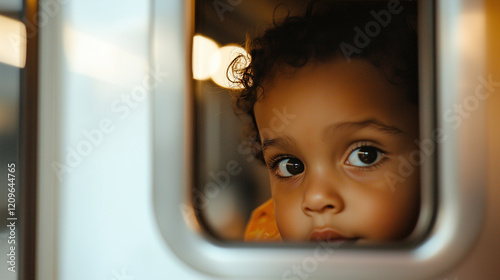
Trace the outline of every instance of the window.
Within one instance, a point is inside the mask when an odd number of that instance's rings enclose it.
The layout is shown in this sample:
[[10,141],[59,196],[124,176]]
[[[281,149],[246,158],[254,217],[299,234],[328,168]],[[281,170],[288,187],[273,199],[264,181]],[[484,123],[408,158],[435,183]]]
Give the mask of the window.
[[[462,46],[453,43],[459,27],[467,22],[468,8],[457,3],[456,9],[445,9],[432,1],[387,1],[374,6],[374,1],[346,1],[347,5],[359,5],[359,9],[343,16],[367,10],[363,17],[355,17],[340,42],[336,55],[330,55],[327,48],[316,47],[314,63],[301,63],[301,56],[290,55],[302,45],[288,45],[284,68],[278,55],[274,75],[261,74],[264,96],[239,107],[255,114],[235,118],[229,94],[237,91],[238,84],[218,81],[216,65],[233,61],[230,56],[223,59],[213,58],[225,52],[242,54],[241,58],[248,58],[247,54],[233,45],[243,46],[247,33],[259,36],[272,25],[273,19],[280,24],[286,15],[303,14],[308,4],[303,1],[287,1],[276,9],[278,1],[201,1],[186,3],[185,25],[193,28],[191,34],[167,33],[161,17],[169,12],[168,7],[159,3],[156,12],[156,49],[172,47],[167,42],[184,42],[175,53],[155,52],[155,62],[176,64],[179,70],[168,85],[161,85],[155,98],[155,211],[159,225],[169,246],[180,258],[200,270],[213,275],[294,278],[293,268],[300,267],[310,275],[329,277],[333,272],[340,278],[368,279],[372,278],[397,279],[409,274],[419,278],[428,278],[441,273],[461,259],[474,239],[483,208],[479,203],[484,191],[482,176],[461,171],[471,162],[481,163],[481,153],[469,153],[457,158],[457,147],[467,139],[466,129],[475,126],[472,122],[454,130],[451,122],[444,119],[443,114],[470,93],[457,86],[468,68],[462,62],[471,62],[462,53]],[[337,176],[343,172],[352,177],[338,177],[342,183],[354,177],[361,181],[373,175],[392,159],[392,168],[382,173],[388,195],[399,194],[414,204],[404,182],[417,182],[418,216],[407,225],[392,231],[389,237],[380,235],[371,242],[344,239],[374,236],[357,228],[343,231],[313,234],[314,227],[304,234],[294,236],[295,229],[287,230],[286,219],[276,222],[286,242],[243,242],[241,235],[253,209],[283,190],[286,198],[291,192],[306,193],[306,184],[318,192],[331,189],[340,191],[342,184],[329,189],[323,186],[337,183],[322,172],[321,164],[331,163],[329,171]],[[397,48],[381,54],[375,50],[385,41],[382,31],[397,22],[396,15],[407,12],[404,28],[418,30],[416,67],[409,67],[411,60],[399,64]],[[293,208],[274,209],[276,214],[300,211],[336,211],[343,208],[333,192],[327,192],[332,202],[318,208],[291,196]],[[381,145],[385,138],[394,139],[403,136],[417,148],[401,145],[399,152],[387,151]],[[336,106],[335,113],[350,108],[363,108],[349,115],[361,118],[330,122],[336,116],[327,114],[326,105]],[[395,110],[379,110],[376,119],[369,109],[374,104],[387,104],[387,109],[405,105],[401,117],[385,115]],[[370,87],[370,91],[403,99],[373,100],[361,90],[372,82],[381,83]],[[254,120],[259,133],[246,139],[244,126]],[[238,70],[229,80],[240,79],[246,65],[244,59],[235,62]],[[386,36],[403,36],[400,41],[412,45],[406,34],[395,31]],[[353,190],[362,190],[362,184],[351,184],[349,197],[358,197]],[[413,129],[401,125],[402,116],[410,117],[403,123],[419,122]],[[366,74],[361,80],[348,76],[351,72]],[[258,165],[259,148],[267,165]],[[337,96],[354,96],[358,98],[332,101]],[[371,209],[368,201],[354,209]],[[415,19],[411,20],[411,5],[415,5]],[[255,82],[255,76],[249,76],[247,87]],[[342,89],[335,92],[325,80]],[[304,98],[304,91],[310,88],[311,98]],[[389,89],[400,89],[400,95],[389,93]],[[412,114],[411,105],[417,103],[418,110]],[[409,77],[418,77],[416,85],[412,84]],[[288,220],[303,221],[302,215]],[[290,37],[306,33],[289,32]],[[259,145],[244,143],[255,139]],[[312,103],[319,108],[312,114]],[[339,95],[347,89],[352,90],[349,94]],[[257,75],[251,67],[247,74]],[[288,131],[284,124],[296,127]],[[414,213],[394,210],[390,213]],[[328,236],[340,233],[332,241]],[[362,51],[370,50],[364,59]],[[360,234],[348,237],[346,232]],[[331,147],[344,147],[344,152]],[[416,96],[410,93],[418,87]],[[373,189],[373,195],[383,193]],[[377,92],[378,86],[387,90]],[[204,63],[199,57],[209,58]]]

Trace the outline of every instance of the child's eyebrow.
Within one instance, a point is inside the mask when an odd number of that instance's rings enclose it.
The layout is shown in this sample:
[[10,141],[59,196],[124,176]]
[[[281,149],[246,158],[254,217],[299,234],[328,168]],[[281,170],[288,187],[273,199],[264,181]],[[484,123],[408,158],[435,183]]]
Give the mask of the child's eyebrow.
[[392,135],[402,133],[404,132],[398,128],[394,126],[388,125],[379,120],[371,118],[373,119],[369,119],[360,121],[353,121],[337,123],[332,124],[326,127],[323,131],[323,136],[325,140],[330,134],[339,130],[357,130],[362,129],[367,127],[371,127],[378,130],[383,133]]
[[262,152],[264,153],[267,148],[272,147],[276,147],[284,149],[290,149],[290,147],[294,145],[294,140],[288,136],[284,136],[284,137],[275,138],[271,139],[263,139],[262,144]]
[[[383,133],[392,135],[396,134],[403,133],[403,131],[396,127],[385,124],[381,121],[376,119],[366,119],[368,120],[357,121],[353,121],[336,123],[329,125],[323,129],[323,139],[327,139],[331,134],[340,130],[357,130],[362,129],[367,127],[371,127]],[[267,148],[271,147],[275,147],[285,149],[290,149],[295,143],[293,139],[288,136],[276,138],[270,139],[262,139],[262,152],[264,153]]]

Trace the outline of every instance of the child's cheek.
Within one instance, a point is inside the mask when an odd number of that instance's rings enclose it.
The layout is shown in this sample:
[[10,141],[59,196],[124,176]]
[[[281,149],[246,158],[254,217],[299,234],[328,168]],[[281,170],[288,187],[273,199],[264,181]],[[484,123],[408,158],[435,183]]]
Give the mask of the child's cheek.
[[302,204],[303,198],[300,186],[301,178],[294,178],[286,181],[275,181],[271,183],[272,197],[273,197],[276,222],[281,235],[284,240],[293,241],[303,241],[307,236],[309,227],[308,226],[309,221],[302,212]]
[[390,183],[387,179],[389,172],[391,172],[386,169],[368,170],[357,169],[359,168],[346,167],[345,170],[345,174],[351,179],[358,183],[369,186],[370,188],[374,188],[379,190],[391,192],[392,188]]

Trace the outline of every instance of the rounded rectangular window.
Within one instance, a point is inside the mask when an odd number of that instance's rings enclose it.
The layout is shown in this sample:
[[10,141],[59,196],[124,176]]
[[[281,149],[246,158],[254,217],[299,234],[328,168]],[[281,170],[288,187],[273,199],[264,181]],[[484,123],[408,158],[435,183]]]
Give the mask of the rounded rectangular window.
[[432,115],[421,116],[422,106],[432,107],[433,97],[430,90],[428,96],[419,95],[427,77],[422,77],[423,67],[433,67],[421,62],[422,33],[432,36],[431,32],[419,29],[418,2],[413,1],[224,1],[200,0],[195,2],[192,66],[195,111],[194,138],[194,163],[192,198],[194,211],[205,232],[217,240],[256,242],[328,242],[334,244],[368,245],[385,243],[406,244],[423,238],[430,225],[434,208],[433,185],[421,183],[433,179],[432,168],[440,133],[432,127]]
[[[472,150],[467,144],[477,142],[483,130],[482,106],[465,120],[455,109],[476,98],[473,91],[484,78],[482,52],[470,51],[484,48],[481,32],[483,8],[476,0],[458,0],[452,4],[433,0],[401,1],[199,0],[187,1],[173,13],[171,6],[164,1],[155,1],[154,62],[174,65],[169,82],[158,86],[154,99],[154,206],[158,224],[168,245],[177,256],[200,271],[226,277],[246,277],[292,279],[306,276],[297,274],[298,267],[315,277],[346,279],[401,279],[410,275],[421,280],[441,275],[464,258],[476,240],[484,213],[485,187],[484,165],[486,150],[477,144]],[[172,27],[172,15],[186,28]]]

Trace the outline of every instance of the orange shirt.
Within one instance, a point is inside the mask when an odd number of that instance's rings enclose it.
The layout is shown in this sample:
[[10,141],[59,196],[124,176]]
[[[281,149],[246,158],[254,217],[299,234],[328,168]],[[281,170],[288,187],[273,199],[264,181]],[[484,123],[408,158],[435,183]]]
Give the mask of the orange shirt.
[[244,240],[248,242],[282,242],[281,236],[277,227],[275,220],[273,200],[270,199],[255,209],[252,213],[249,221],[247,224],[245,232]]

